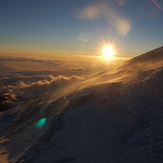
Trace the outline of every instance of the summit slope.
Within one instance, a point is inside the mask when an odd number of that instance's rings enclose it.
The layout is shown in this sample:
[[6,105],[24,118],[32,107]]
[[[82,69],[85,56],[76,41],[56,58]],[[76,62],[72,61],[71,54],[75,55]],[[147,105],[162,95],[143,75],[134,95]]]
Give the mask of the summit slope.
[[[37,163],[50,162],[54,162],[58,163],[65,162],[71,162],[80,163],[84,162],[95,163],[107,163],[105,162],[119,163],[123,162],[128,163],[138,163],[136,162],[146,163],[163,162],[163,131],[162,133],[163,121],[163,65],[159,66],[155,66],[157,61],[158,63],[163,55],[161,48],[129,60],[125,65],[121,67],[121,71],[111,74],[105,71],[100,77],[92,80],[93,81],[100,80],[101,76],[103,78],[101,84],[94,84],[94,86],[88,87],[66,96],[69,101],[67,107],[60,112],[59,120],[58,124],[59,128],[49,131],[49,139],[46,139],[47,133],[37,143],[30,151],[26,152],[26,155],[20,159],[24,162],[33,162]],[[139,63],[143,64],[147,64],[147,62],[151,64],[150,69],[127,70]],[[114,82],[110,82],[114,79],[118,79]],[[107,82],[102,82],[107,79]]]

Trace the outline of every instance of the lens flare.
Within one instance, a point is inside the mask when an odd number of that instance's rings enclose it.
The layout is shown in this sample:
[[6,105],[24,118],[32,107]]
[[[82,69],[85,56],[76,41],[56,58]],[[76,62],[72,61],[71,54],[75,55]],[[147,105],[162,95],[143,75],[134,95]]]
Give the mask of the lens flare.
[[44,125],[46,122],[46,118],[42,118],[36,122],[35,127],[37,128],[41,128],[43,125],[44,127]]
[[126,4],[126,0],[117,0],[118,5],[121,6]]
[[162,7],[154,0],[150,0],[162,11],[163,11]]

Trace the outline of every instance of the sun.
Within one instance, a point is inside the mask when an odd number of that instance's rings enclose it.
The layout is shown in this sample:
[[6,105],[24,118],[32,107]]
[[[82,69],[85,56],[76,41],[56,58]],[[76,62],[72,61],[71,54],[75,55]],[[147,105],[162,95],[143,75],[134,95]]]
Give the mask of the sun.
[[114,57],[115,52],[116,53],[113,47],[111,46],[105,46],[102,50],[102,54],[104,58],[112,60]]

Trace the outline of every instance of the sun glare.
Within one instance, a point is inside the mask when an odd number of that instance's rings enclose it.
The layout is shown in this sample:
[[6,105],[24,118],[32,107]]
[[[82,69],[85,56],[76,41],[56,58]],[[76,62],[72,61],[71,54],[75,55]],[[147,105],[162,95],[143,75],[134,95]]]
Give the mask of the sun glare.
[[113,47],[109,46],[105,46],[102,51],[102,53],[104,58],[112,60],[114,57],[115,52],[116,53]]

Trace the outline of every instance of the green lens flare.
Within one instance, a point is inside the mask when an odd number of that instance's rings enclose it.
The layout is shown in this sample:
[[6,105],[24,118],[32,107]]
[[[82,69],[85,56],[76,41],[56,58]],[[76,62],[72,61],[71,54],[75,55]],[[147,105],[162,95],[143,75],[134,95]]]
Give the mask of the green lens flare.
[[41,119],[37,121],[35,127],[37,128],[41,128],[46,122],[46,118],[41,118]]

